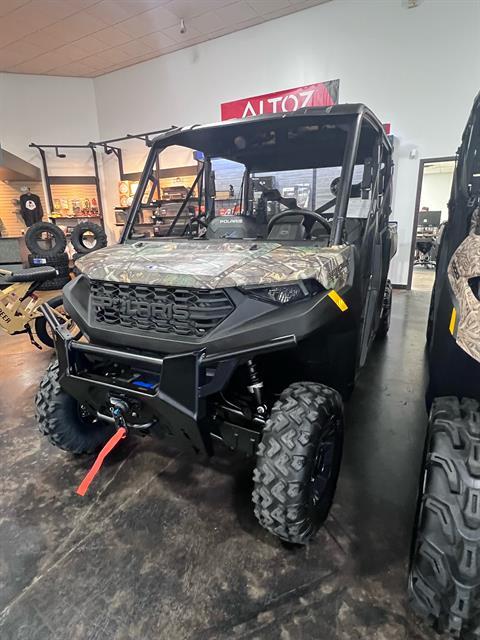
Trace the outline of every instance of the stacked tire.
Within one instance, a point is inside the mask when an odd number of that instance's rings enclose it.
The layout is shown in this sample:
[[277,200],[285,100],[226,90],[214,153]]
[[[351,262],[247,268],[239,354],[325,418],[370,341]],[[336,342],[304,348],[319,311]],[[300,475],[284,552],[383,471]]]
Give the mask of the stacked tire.
[[47,265],[52,266],[57,270],[57,276],[40,284],[37,288],[39,290],[55,290],[60,289],[68,283],[70,278],[69,259],[65,251],[67,243],[66,237],[62,230],[54,224],[46,222],[39,222],[29,227],[25,235],[25,240],[27,247],[31,252],[28,257],[28,261],[29,267],[34,267]]
[[104,247],[107,245],[107,237],[103,228],[99,225],[89,221],[88,221],[77,224],[74,228],[71,235],[70,240],[76,253],[72,256],[74,261],[80,257]]
[[77,276],[80,272],[75,264],[76,260],[83,256],[107,245],[107,237],[104,230],[100,225],[87,221],[77,225],[72,232],[71,238],[70,239],[75,251],[72,257],[74,263],[73,272]]

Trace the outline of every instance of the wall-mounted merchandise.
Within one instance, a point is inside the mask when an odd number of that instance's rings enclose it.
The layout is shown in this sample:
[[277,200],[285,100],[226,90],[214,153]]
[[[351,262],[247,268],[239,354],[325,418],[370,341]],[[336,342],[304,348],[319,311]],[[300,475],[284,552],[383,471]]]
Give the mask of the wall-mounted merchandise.
[[[23,182],[0,182],[0,236],[6,238],[14,238],[21,237],[26,231],[29,222],[35,222],[40,220],[47,210],[44,195],[43,188],[41,182],[26,184]],[[30,193],[31,197],[27,197]]]
[[[103,225],[103,212],[97,155],[93,142],[86,145],[38,145],[32,142],[30,146],[36,148],[39,152],[41,157],[47,193],[49,219],[56,224],[64,226],[67,233],[76,224],[88,218],[94,218],[96,223]],[[47,150],[54,150],[57,158],[68,158],[67,153],[69,149],[77,150],[82,149],[88,150],[92,160],[94,175],[73,175],[67,176],[51,175],[48,168],[47,157]]]

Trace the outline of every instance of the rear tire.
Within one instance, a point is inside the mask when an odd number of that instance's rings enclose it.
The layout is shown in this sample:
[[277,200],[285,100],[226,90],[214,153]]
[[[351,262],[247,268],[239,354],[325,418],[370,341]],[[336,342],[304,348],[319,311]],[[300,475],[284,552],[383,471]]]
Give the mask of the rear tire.
[[61,388],[59,381],[59,366],[58,361],[54,359],[49,365],[41,382],[35,399],[37,424],[41,433],[47,437],[51,444],[63,450],[76,454],[83,454],[92,453],[104,445],[114,432],[114,426],[96,419],[82,417],[78,402]]
[[290,543],[305,544],[311,539],[328,515],[334,495],[340,466],[343,441],[343,410],[340,394],[327,386],[308,382],[300,382],[288,386],[274,405],[269,419],[264,429],[257,453],[257,463],[254,475],[253,501],[255,505],[255,514],[260,524],[273,534]]
[[472,640],[480,638],[480,407],[478,401],[467,399],[459,400],[454,397],[436,398],[432,404],[415,528],[413,537],[409,581],[409,595],[411,606],[440,632],[446,632],[455,638]]

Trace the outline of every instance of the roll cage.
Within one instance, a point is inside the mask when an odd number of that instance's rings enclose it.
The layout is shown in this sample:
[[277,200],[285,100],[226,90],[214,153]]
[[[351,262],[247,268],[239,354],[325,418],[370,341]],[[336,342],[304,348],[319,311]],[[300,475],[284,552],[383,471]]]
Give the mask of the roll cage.
[[199,170],[166,234],[170,236],[197,188],[199,201],[203,200],[207,222],[215,216],[215,195],[212,183],[212,159],[218,157],[243,164],[249,179],[243,182],[241,198],[245,204],[248,200],[251,174],[255,172],[329,167],[340,166],[341,171],[332,221],[329,245],[337,245],[342,243],[355,166],[361,164],[364,168],[360,187],[363,198],[381,199],[387,206],[380,206],[380,211],[387,210],[384,218],[388,218],[393,166],[392,159],[392,146],[381,123],[371,111],[363,104],[308,108],[285,114],[265,115],[207,125],[196,125],[172,130],[162,134],[150,143],[151,148],[119,242],[124,243],[131,237],[137,217],[142,208],[153,208],[162,204],[162,200],[151,201],[159,183],[157,156],[167,147],[175,145],[191,148],[199,159]]

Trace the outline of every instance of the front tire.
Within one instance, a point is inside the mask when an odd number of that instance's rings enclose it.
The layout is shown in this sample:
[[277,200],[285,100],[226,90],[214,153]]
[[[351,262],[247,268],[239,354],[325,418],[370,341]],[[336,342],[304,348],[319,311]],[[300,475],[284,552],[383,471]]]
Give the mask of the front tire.
[[262,526],[283,540],[291,543],[306,544],[312,537],[327,517],[334,495],[340,466],[343,441],[343,411],[340,393],[324,385],[306,382],[292,384],[286,389],[274,405],[262,435],[262,440],[258,447],[256,468],[254,474],[254,486],[253,497],[255,515]]
[[63,450],[76,454],[92,453],[104,445],[114,432],[113,425],[88,416],[81,408],[76,400],[63,391],[59,382],[59,362],[55,360],[50,363],[41,382],[35,400],[37,425],[41,433],[46,436],[53,445]]
[[440,632],[447,632],[454,638],[473,640],[480,638],[480,420],[479,403],[474,400],[445,397],[435,399],[432,405],[429,430],[412,547],[409,582],[409,593],[410,603],[417,613],[426,618]]

